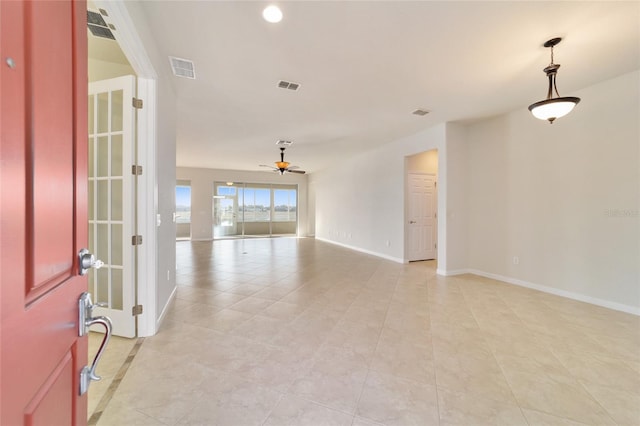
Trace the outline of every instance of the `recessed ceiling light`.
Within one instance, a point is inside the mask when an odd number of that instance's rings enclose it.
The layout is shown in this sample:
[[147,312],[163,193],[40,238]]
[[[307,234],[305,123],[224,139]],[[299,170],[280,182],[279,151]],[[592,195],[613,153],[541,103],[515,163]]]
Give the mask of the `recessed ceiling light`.
[[283,16],[282,12],[278,7],[274,5],[270,5],[264,9],[262,14],[264,19],[269,22],[272,23],[277,23],[281,21]]

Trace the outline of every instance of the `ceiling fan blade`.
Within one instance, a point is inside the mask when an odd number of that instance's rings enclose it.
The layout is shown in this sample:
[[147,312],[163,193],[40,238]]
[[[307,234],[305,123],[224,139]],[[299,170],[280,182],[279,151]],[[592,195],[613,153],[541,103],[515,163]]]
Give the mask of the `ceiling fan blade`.
[[294,166],[296,165],[287,167],[288,170],[297,169],[301,168],[298,166]]
[[278,170],[278,169],[272,166],[266,165],[259,165],[259,167],[266,167],[274,170]]
[[289,168],[288,167],[287,172],[292,173],[303,174],[307,173],[303,170],[291,170],[291,168]]

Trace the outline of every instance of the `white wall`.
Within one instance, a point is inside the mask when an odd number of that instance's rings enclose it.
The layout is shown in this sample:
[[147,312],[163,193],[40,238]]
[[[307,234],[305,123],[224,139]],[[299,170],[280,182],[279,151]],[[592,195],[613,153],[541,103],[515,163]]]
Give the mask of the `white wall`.
[[96,59],[89,58],[88,63],[88,72],[89,82],[93,82],[128,75],[136,75],[136,74],[132,67],[128,64],[119,64]]
[[[432,149],[438,149],[438,234],[438,273],[446,275],[471,272],[640,315],[640,72],[636,71],[571,94],[584,99],[570,115],[557,120],[553,125],[534,119],[524,106],[516,111],[468,125],[446,123],[346,160],[341,164],[310,176],[315,195],[317,238],[398,261],[404,260],[404,192],[405,156]],[[407,170],[414,164],[407,160]]]
[[[639,126],[640,72],[633,72],[571,94],[583,99],[572,113],[551,125],[533,118],[525,108],[467,127],[469,208],[468,233],[468,265],[470,270],[623,310],[640,313],[640,228],[639,223],[640,193]],[[519,264],[514,264],[513,257],[519,257]]]
[[[437,149],[439,154],[440,176],[447,170],[444,162],[446,125],[442,124],[411,136],[398,140],[355,157],[347,159],[342,163],[324,171],[310,175],[310,184],[314,185],[316,210],[315,221],[315,230],[316,238],[350,247],[355,249],[402,262],[405,257],[404,249],[405,219],[405,157],[429,150]],[[438,223],[438,235],[446,235],[445,221]],[[442,205],[439,188],[439,214],[446,204]],[[439,245],[438,257],[442,256]]]
[[444,215],[439,215],[439,221],[444,220],[446,229],[446,238],[438,238],[438,246],[445,244],[443,248],[447,255],[443,262],[439,258],[438,267],[438,273],[449,275],[466,268],[468,261],[468,226],[469,210],[468,201],[469,195],[468,190],[468,175],[467,136],[465,126],[453,123],[447,123],[446,146],[446,179],[441,184],[438,192],[439,198],[438,202],[441,203],[441,197],[446,197],[446,211]]
[[299,174],[289,174],[281,175],[270,172],[260,172],[178,167],[176,171],[177,180],[189,180],[191,184],[191,240],[213,240],[213,229],[212,206],[214,191],[214,182],[225,182],[230,181],[248,183],[291,184],[298,184],[298,236],[307,236],[308,225],[307,220],[307,176]]
[[411,155],[406,157],[406,169],[408,173],[412,172],[421,173],[431,173],[437,175],[438,171],[438,155],[437,150],[431,150],[413,155]]

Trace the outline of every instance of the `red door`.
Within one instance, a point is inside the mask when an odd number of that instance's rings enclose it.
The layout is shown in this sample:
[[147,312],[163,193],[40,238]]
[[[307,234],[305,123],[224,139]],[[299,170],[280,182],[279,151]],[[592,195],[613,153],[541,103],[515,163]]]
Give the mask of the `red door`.
[[0,1],[0,101],[0,181],[1,207],[0,372],[0,424],[4,426],[21,425],[86,425],[86,396],[79,396],[79,378],[81,369],[87,362],[87,337],[78,338],[78,298],[87,288],[86,278],[78,276],[78,251],[87,245],[86,147],[87,129],[87,42],[86,5],[84,1]]

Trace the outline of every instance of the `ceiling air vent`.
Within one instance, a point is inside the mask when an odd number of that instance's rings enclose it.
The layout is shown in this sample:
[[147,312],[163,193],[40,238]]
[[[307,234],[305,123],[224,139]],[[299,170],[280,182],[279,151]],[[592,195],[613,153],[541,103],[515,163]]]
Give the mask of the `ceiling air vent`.
[[278,87],[281,88],[296,91],[299,89],[300,85],[299,83],[290,82],[282,80],[281,79],[278,83]]
[[105,21],[100,13],[95,12],[87,10],[88,29],[92,32],[93,36],[115,40],[115,37],[112,32],[110,28],[115,29],[112,25],[108,25]]
[[284,140],[277,140],[276,143],[276,145],[281,146],[288,146],[292,145],[292,141]]
[[191,79],[195,79],[195,75],[194,64],[192,61],[185,59],[170,56],[169,58],[173,72],[175,76],[187,78]]
[[424,116],[428,114],[429,114],[430,111],[422,109],[418,109],[414,111],[413,110],[412,114],[420,116]]

